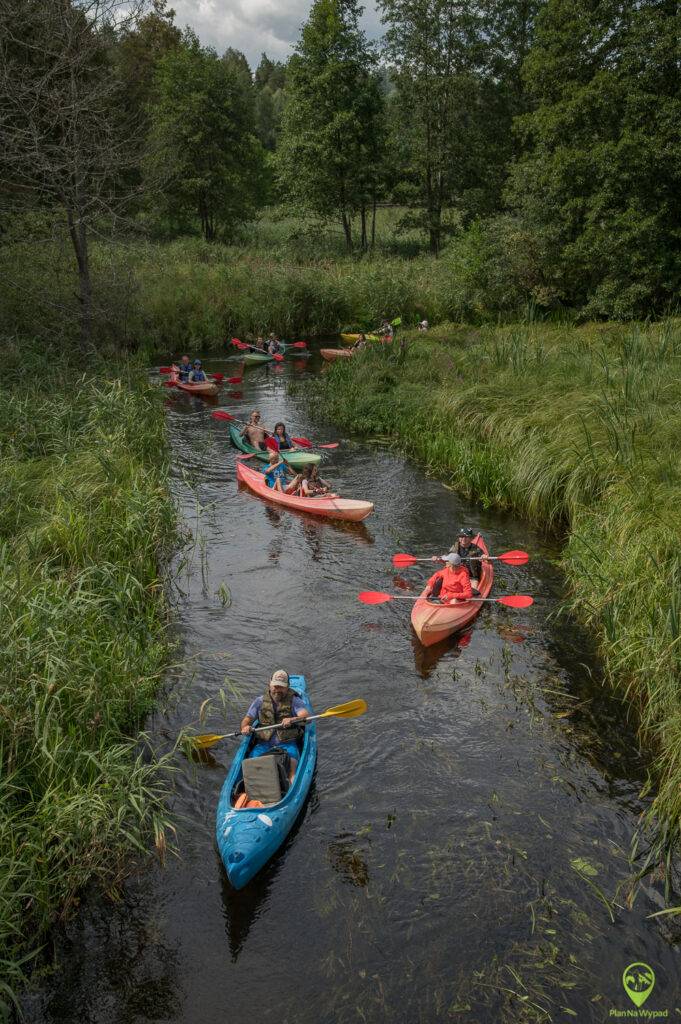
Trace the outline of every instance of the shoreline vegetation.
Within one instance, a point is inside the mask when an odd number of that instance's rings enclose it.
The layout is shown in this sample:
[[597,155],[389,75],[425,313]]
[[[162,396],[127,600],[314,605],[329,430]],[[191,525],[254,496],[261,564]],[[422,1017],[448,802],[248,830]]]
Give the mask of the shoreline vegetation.
[[633,869],[642,873],[667,864],[677,842],[681,807],[681,650],[681,557],[679,550],[681,491],[678,439],[681,428],[681,319],[649,325],[587,324],[581,327],[528,323],[492,328],[443,324],[424,335],[405,331],[392,346],[371,345],[354,359],[335,362],[313,397],[324,416],[356,432],[389,437],[464,494],[496,508],[507,508],[566,537],[562,563],[571,593],[570,610],[595,632],[608,682],[635,711],[641,740],[654,754],[649,787],[653,794],[646,825],[657,823],[650,848],[636,856]]
[[162,566],[176,535],[175,512],[166,488],[167,461],[163,414],[142,370],[131,374],[122,364],[86,370],[23,341],[21,346],[7,339],[3,346],[5,370],[0,407],[0,601],[4,653],[0,703],[0,737],[4,768],[0,781],[0,956],[4,964],[0,1007],[8,1014],[18,987],[49,952],[49,930],[72,912],[84,887],[92,880],[114,892],[136,852],[146,856],[151,841],[163,855],[168,821],[163,801],[169,790],[168,763],[151,755],[139,730],[154,701],[170,651]]

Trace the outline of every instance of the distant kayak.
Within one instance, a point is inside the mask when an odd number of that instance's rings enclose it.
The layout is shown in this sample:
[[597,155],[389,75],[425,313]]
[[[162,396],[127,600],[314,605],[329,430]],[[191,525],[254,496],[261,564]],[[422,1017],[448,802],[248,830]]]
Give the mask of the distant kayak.
[[[317,755],[316,724],[312,723],[305,727],[300,758],[292,785],[277,803],[251,808],[245,806],[239,809],[234,806],[243,792],[243,763],[247,758],[254,738],[248,736],[243,737],[221,791],[216,814],[216,839],[222,861],[231,884],[236,889],[242,889],[271,858],[284,841],[302,811],[311,786]],[[304,675],[290,675],[290,688],[304,700],[306,708],[312,712]]]
[[320,353],[323,359],[327,361],[333,361],[344,358],[351,358],[354,354],[353,350],[345,349],[321,349]]
[[341,498],[336,496],[303,497],[278,491],[267,486],[263,473],[249,466],[240,458],[237,462],[237,481],[243,483],[259,497],[293,509],[326,518],[354,522],[364,521],[374,510],[373,502]]
[[178,374],[172,371],[169,378],[171,383],[181,390],[191,393],[201,395],[217,395],[219,389],[217,384],[211,381],[196,383],[188,383],[180,382]]
[[[481,602],[469,601],[454,605],[442,605],[424,600],[415,601],[412,611],[411,622],[421,643],[425,646],[431,646],[468,626],[478,614],[482,606]],[[481,578],[479,582],[480,597],[488,598],[492,587],[494,574],[491,561],[483,561]],[[488,550],[481,535],[477,535],[472,543],[479,546],[484,553],[488,555]]]
[[[281,450],[281,456],[291,467],[296,468],[308,464],[318,464],[321,460],[321,454],[304,450]],[[270,449],[262,450],[257,449],[245,441],[237,427],[230,425],[229,430],[231,440],[235,447],[246,454],[254,454],[261,462],[269,462]]]
[[254,364],[261,363],[267,363],[273,361],[273,356],[263,352],[250,351],[244,354],[242,358],[245,363],[250,363]]
[[[341,333],[340,336],[344,344],[354,344],[359,339],[360,335],[359,333]],[[383,337],[376,334],[366,334],[365,337],[366,341],[372,341],[379,342],[384,340]]]

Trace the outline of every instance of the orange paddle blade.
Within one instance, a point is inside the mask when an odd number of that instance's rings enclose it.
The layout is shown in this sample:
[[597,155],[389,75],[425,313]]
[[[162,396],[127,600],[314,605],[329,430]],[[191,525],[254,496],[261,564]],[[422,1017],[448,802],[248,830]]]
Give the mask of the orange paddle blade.
[[388,601],[393,600],[393,596],[387,593],[371,591],[366,591],[358,593],[358,600],[363,603],[373,605],[384,603]]

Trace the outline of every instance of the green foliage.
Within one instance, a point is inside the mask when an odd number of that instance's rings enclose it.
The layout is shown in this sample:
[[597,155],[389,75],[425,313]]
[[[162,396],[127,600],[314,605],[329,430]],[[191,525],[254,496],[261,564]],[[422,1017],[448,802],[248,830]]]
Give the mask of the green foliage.
[[352,250],[352,217],[362,212],[361,248],[367,249],[366,210],[376,201],[380,179],[379,153],[382,130],[383,104],[379,81],[374,69],[375,58],[358,26],[359,9],[355,0],[315,0],[308,20],[303,27],[297,50],[288,64],[286,96],[277,161],[281,189],[290,201],[321,216],[337,215],[341,219],[348,249]]
[[228,54],[221,60],[214,51],[202,48],[195,37],[188,31],[181,47],[166,54],[157,65],[154,101],[150,113],[152,123],[146,167],[151,176],[159,176],[165,181],[161,193],[164,211],[172,217],[192,215],[198,217],[206,240],[214,240],[220,232],[229,235],[241,223],[252,215],[262,194],[264,165],[262,148],[254,133],[253,99],[250,78],[236,54]]
[[0,627],[4,639],[0,727],[0,877],[0,952],[8,997],[39,950],[51,925],[75,907],[79,892],[91,879],[113,887],[122,873],[124,856],[146,850],[151,837],[164,850],[166,766],[141,753],[136,730],[151,708],[167,655],[166,618],[158,560],[174,537],[174,514],[165,489],[163,418],[156,402],[139,378],[116,379],[111,365],[103,375],[82,373],[45,353],[7,343],[4,349],[11,390],[4,386],[0,408]]
[[[676,451],[681,422],[681,322],[676,320],[645,328],[589,325],[581,328],[514,326],[476,330],[448,325],[409,341],[406,353],[376,345],[352,360],[338,362],[314,393],[326,416],[362,432],[392,437],[460,490],[491,506],[509,508],[568,535],[562,562],[571,588],[573,611],[596,631],[608,679],[638,711],[642,737],[657,751],[653,776],[656,792],[650,814],[661,820],[660,843],[676,844],[681,806],[681,632],[679,534],[681,478]],[[660,851],[651,851],[650,865]]]
[[525,78],[534,109],[519,121],[528,153],[512,170],[509,197],[530,230],[535,233],[546,256],[545,271],[557,281],[559,296],[565,303],[584,307],[585,315],[628,316],[663,309],[675,300],[681,280],[681,262],[678,241],[681,224],[681,74],[678,61],[678,41],[681,31],[679,5],[652,0],[629,6],[614,2],[588,3],[584,0],[550,0],[539,21],[537,39],[525,65]]

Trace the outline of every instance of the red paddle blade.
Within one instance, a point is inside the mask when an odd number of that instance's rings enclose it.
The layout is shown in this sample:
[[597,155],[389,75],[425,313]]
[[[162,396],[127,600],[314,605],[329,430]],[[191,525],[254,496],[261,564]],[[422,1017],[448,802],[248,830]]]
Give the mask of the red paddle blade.
[[212,418],[218,419],[219,420],[234,421],[235,417],[226,412],[222,410],[216,410],[211,414]]
[[505,564],[518,566],[526,564],[529,560],[529,556],[527,552],[517,550],[513,550],[498,556],[498,560]]
[[292,437],[292,439],[295,443],[301,447],[312,447],[312,442],[308,439],[304,437]]
[[358,600],[365,604],[374,605],[384,603],[393,599],[391,595],[387,593],[371,591],[365,591],[358,594]]
[[317,445],[318,448],[329,449],[335,449],[339,447],[339,442],[334,442],[336,443],[321,444]]
[[393,566],[400,568],[407,567],[415,564],[418,560],[416,557],[408,554],[397,554],[393,556],[392,561]]
[[243,379],[242,377],[230,377],[232,378],[227,378],[227,383],[231,385],[236,385],[241,383]]
[[231,340],[231,344],[237,347],[241,346],[242,344],[240,340],[240,339],[233,337]]
[[217,373],[212,373],[211,375],[215,381],[220,382],[224,381],[224,376],[222,373],[216,372]]
[[518,608],[525,608],[530,606],[534,603],[534,599],[530,596],[526,595],[510,595],[496,598],[497,602],[509,607]]
[[274,361],[278,362],[282,362],[284,360],[284,356],[280,354],[274,354],[273,357]]
[[305,349],[307,348],[307,344],[303,341],[299,341],[292,344],[290,347],[298,349]]
[[173,388],[176,386],[175,382],[171,381],[164,381],[163,384],[166,388]]
[[162,374],[170,374],[172,371],[172,367],[168,367],[162,366],[164,367],[159,367],[159,373]]
[[275,452],[279,452],[279,448],[277,442],[271,437],[267,437],[265,440],[265,444],[268,449]]

